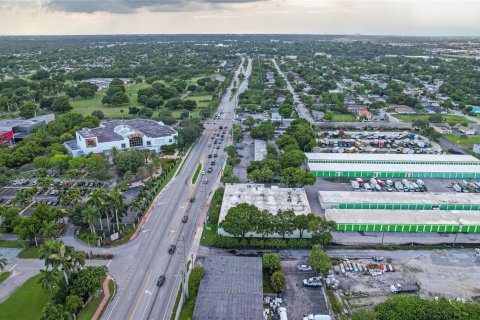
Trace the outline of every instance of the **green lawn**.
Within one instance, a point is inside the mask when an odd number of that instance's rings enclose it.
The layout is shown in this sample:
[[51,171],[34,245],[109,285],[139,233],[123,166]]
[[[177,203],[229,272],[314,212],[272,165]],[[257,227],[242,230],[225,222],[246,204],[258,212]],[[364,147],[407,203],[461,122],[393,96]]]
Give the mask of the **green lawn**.
[[[412,115],[398,114],[393,114],[393,116],[404,122],[412,122],[415,120],[420,120],[429,121],[428,119],[430,115],[428,114],[416,114]],[[461,116],[455,115],[442,115],[447,123],[453,126],[459,123],[463,123],[468,124],[468,123],[472,123],[474,122]]]
[[[103,290],[99,290],[85,306],[81,311],[77,317],[77,320],[91,320],[94,314],[104,297]],[[113,297],[115,289],[115,286],[114,281],[110,280],[108,284],[109,285],[110,293],[111,294],[104,309],[103,309],[101,315],[104,311]]]
[[355,116],[352,114],[343,114],[334,112],[333,115],[331,122],[355,122],[356,120]]
[[124,118],[132,118],[132,115],[128,114],[128,107],[133,105],[134,106],[141,107],[137,100],[137,94],[138,90],[149,87],[147,83],[144,82],[139,84],[129,84],[125,85],[126,93],[130,100],[130,103],[120,106],[115,106],[117,107],[103,105],[101,101],[105,94],[106,89],[102,89],[96,93],[93,99],[84,99],[76,98],[75,100],[71,100],[70,102],[73,108],[73,111],[84,115],[91,115],[92,112],[96,110],[100,110],[104,113],[106,118],[121,118],[123,114],[119,111],[124,109]]
[[28,280],[19,288],[15,291],[13,295],[4,302],[0,304],[0,318],[4,320],[25,320],[40,319],[43,309],[47,303],[52,301],[51,295],[49,291],[42,288],[40,284],[37,283],[41,275],[37,275]]
[[461,138],[461,137],[450,134],[445,134],[444,137],[449,140],[460,145],[463,145],[469,148],[472,148],[474,144],[480,144],[480,136],[467,136],[467,138]]
[[199,175],[202,168],[202,164],[198,164],[198,165],[194,174],[192,178],[192,182],[193,186],[195,184],[197,180]]
[[7,271],[3,272],[1,272],[0,275],[0,284],[6,280],[11,274],[11,272]]
[[211,230],[209,230],[206,228],[204,228],[200,242],[201,245],[211,247],[213,244],[214,237],[216,236],[217,232],[217,231],[216,227],[211,227],[210,226]]
[[28,247],[19,252],[19,254],[17,255],[19,258],[28,259],[39,259],[41,254],[40,253],[40,246],[36,247],[34,246],[30,246],[32,247]]
[[0,240],[0,248],[19,248],[21,247],[19,243],[16,241],[12,241]]

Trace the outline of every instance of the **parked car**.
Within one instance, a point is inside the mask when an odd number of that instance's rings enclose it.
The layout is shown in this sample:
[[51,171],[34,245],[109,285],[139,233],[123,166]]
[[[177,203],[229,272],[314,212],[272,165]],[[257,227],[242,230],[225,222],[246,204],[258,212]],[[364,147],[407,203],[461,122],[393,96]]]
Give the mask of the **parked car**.
[[169,250],[168,248],[168,253],[170,254],[174,254],[176,250],[176,246],[174,245],[170,245]]
[[299,265],[297,268],[298,271],[305,271],[307,272],[312,271],[312,267],[308,265]]
[[160,275],[158,279],[157,280],[157,286],[159,286],[159,287],[163,285],[165,281],[165,277],[166,279],[165,275]]
[[303,285],[307,287],[321,287],[322,285],[322,281],[321,277],[311,277],[313,278],[304,279],[303,281]]

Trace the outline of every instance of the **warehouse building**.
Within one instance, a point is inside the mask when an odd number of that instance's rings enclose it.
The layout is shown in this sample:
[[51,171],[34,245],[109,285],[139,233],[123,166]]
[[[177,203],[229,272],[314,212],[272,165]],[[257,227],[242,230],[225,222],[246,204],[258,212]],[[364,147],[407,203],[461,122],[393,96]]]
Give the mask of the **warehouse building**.
[[[221,209],[218,222],[222,222],[225,218],[229,209],[241,203],[246,203],[255,205],[260,211],[267,210],[275,215],[279,210],[284,211],[291,210],[296,215],[312,213],[310,207],[304,188],[280,188],[276,186],[266,187],[262,184],[226,184]],[[217,233],[226,236],[232,236],[219,227]],[[287,238],[298,238],[300,232],[296,231],[291,235],[287,235]],[[261,237],[261,235],[254,233],[248,233],[246,236]],[[302,235],[305,239],[311,237],[310,233],[306,232]],[[273,234],[266,237],[281,237],[277,234]]]
[[175,144],[177,139],[178,133],[170,127],[165,125],[161,122],[147,119],[132,119],[130,120],[115,120],[102,122],[99,127],[90,129],[85,128],[76,132],[76,140],[66,141],[64,145],[70,155],[75,156],[81,156],[93,153],[106,153],[115,147],[117,150],[138,149],[147,149],[158,152],[161,151],[161,146]]
[[453,233],[457,232],[468,233],[480,233],[480,211],[437,210],[423,210],[415,211],[411,210],[407,211],[401,210],[376,210],[374,213],[370,210],[363,209],[354,211],[345,209],[327,209],[325,212],[325,218],[336,222],[338,231],[403,232],[440,232]]
[[318,196],[322,209],[358,209],[381,210],[466,210],[470,211],[475,210],[480,210],[480,194],[470,193],[436,192],[437,193],[414,193],[394,192],[390,193],[384,192],[371,192],[367,194],[365,192],[331,191],[319,191]]
[[208,256],[203,262],[205,272],[200,284],[193,314],[193,320],[241,319],[248,320],[257,320],[262,319],[263,313],[263,288],[262,259],[258,257],[213,256],[212,256]]
[[308,168],[311,173],[318,177],[363,177],[396,178],[480,178],[480,160],[470,155],[405,154],[365,154],[343,153],[306,153]]

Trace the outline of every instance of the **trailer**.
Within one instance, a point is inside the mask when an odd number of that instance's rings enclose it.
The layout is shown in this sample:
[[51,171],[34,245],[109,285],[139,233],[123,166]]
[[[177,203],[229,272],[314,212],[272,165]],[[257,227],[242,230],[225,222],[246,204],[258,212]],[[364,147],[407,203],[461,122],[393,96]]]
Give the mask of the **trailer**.
[[393,293],[411,293],[418,292],[420,289],[420,285],[419,287],[418,283],[401,283],[403,284],[398,283],[391,286],[390,287],[390,291]]

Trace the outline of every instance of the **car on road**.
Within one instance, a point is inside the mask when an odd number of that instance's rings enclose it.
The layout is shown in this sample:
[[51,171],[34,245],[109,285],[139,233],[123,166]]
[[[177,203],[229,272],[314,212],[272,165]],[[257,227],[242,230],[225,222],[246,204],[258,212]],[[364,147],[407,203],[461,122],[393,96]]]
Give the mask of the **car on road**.
[[205,179],[204,182],[204,184],[208,184],[208,179]]
[[195,200],[195,197],[193,196],[191,198],[190,196],[190,201],[192,204]]
[[211,147],[211,144],[206,145],[209,147]]
[[208,158],[212,158],[212,155],[210,154],[209,153]]
[[209,173],[211,173],[213,169],[212,167],[209,167],[207,171]]
[[218,156],[218,154],[216,153],[212,156],[215,158],[219,157]]
[[159,286],[159,287],[163,285],[165,281],[165,277],[166,279],[165,275],[160,275],[157,280],[157,286]]
[[188,216],[186,215],[182,217],[182,222],[185,223],[187,222],[188,218]]
[[176,246],[174,245],[170,245],[169,250],[168,248],[168,253],[170,254],[174,254],[176,250]]
[[216,149],[220,149],[220,148],[219,144],[216,148]]
[[212,167],[214,164],[215,166],[215,161],[214,160],[212,161],[211,162]]
[[204,175],[205,173],[205,171],[201,171],[201,174]]
[[320,277],[311,277],[313,278],[304,279],[303,281],[303,285],[307,287],[321,287],[322,285],[322,278]]
[[308,265],[299,265],[297,268],[298,271],[305,271],[307,272],[312,271],[312,267]]

